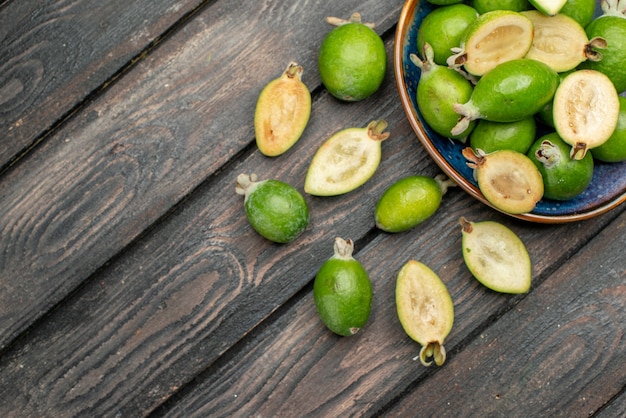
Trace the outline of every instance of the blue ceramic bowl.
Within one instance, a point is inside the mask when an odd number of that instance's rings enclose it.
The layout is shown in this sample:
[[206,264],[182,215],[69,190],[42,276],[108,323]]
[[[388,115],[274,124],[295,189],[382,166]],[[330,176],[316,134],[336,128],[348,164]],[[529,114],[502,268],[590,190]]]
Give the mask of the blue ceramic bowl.
[[[408,59],[411,53],[417,54],[417,36],[419,27],[424,17],[436,7],[425,1],[408,0],[403,7],[396,30],[394,50],[394,67],[396,82],[402,103],[409,121],[418,138],[431,156],[444,172],[468,193],[485,204],[494,208],[481,193],[470,169],[461,153],[465,145],[441,136],[428,127],[422,118],[416,104],[416,91],[421,71]],[[626,162],[609,164],[596,161],[592,182],[583,194],[569,201],[555,201],[547,199],[542,199],[531,213],[510,216],[534,222],[545,223],[561,223],[577,221],[594,217],[607,212],[626,201]]]

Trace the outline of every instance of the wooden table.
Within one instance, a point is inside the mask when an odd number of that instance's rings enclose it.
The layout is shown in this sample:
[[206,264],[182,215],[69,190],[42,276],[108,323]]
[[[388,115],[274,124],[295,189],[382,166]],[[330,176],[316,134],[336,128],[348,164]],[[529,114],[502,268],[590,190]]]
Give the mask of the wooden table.
[[[393,181],[410,174],[435,175],[440,171],[416,139],[400,105],[392,70],[393,37],[403,1],[302,1],[84,0],[62,1],[0,0],[0,417],[275,416],[369,416],[614,417],[626,415],[626,214],[623,206],[589,221],[554,226],[521,222],[490,209],[457,188],[450,191],[436,215],[412,231],[392,236],[374,228],[373,211],[378,197]],[[245,218],[242,197],[235,193],[235,177],[243,172],[290,182],[301,191],[308,164],[320,143],[341,128],[365,126],[371,119],[387,119],[392,137],[383,144],[383,160],[374,177],[357,191],[330,199],[307,196],[312,220],[304,234],[290,245],[274,245],[254,232]],[[389,64],[383,87],[373,96],[359,103],[340,103],[322,87],[317,69],[317,50],[329,28],[325,16],[347,17],[356,10],[373,23],[387,45]],[[406,336],[397,319],[393,294],[397,272],[408,259],[419,259],[437,272],[448,287],[455,303],[455,324],[447,340],[448,360],[443,366],[426,368],[413,359],[421,347]],[[330,333],[318,319],[312,299],[312,281],[320,265],[331,255],[334,237],[353,238],[357,257],[370,273],[375,291],[370,322],[355,337],[343,338]],[[533,287],[527,295],[511,296],[489,291],[472,278],[462,262],[458,217],[499,221],[512,229],[525,241],[533,261]],[[303,80],[313,94],[311,120],[301,140],[286,154],[273,159],[260,155],[254,142],[253,115],[259,91],[294,59],[305,68]]]

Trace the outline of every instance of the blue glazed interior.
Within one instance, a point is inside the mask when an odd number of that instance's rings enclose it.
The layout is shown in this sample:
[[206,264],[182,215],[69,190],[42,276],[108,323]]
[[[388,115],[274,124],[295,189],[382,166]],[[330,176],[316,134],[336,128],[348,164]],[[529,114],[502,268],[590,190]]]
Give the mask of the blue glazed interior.
[[[465,145],[441,136],[430,129],[423,119],[418,109],[416,101],[416,90],[420,75],[420,69],[412,63],[409,57],[411,53],[417,54],[417,36],[419,27],[424,17],[436,7],[425,1],[420,1],[413,16],[409,16],[410,20],[402,52],[402,59],[404,71],[404,80],[412,106],[430,140],[438,153],[464,178],[477,187],[472,171],[467,165],[465,159],[461,153]],[[608,164],[594,161],[595,165],[593,179],[587,190],[577,197],[567,201],[556,201],[544,199],[539,202],[532,213],[537,215],[560,216],[579,214],[590,212],[608,204],[626,193],[626,162]]]

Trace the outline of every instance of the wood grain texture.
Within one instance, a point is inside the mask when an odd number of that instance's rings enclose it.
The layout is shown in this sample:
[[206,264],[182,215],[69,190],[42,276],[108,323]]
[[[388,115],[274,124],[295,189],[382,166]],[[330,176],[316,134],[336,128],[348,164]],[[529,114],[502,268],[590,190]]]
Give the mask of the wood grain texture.
[[[297,59],[308,69],[315,68],[317,48],[325,31],[316,31],[317,36],[311,36],[310,27],[298,24],[303,14],[325,26],[324,16],[332,11],[350,14],[355,2],[321,7],[315,2],[300,2],[297,9],[259,2],[254,7],[230,2],[215,2],[119,81],[57,133],[0,179],[0,248],[3,290],[0,294],[0,349],[140,234],[146,228],[253,141],[252,119],[257,96],[265,83],[279,75],[289,61]],[[394,9],[391,4],[359,3],[389,28],[401,5],[397,0]],[[305,72],[305,81],[313,90],[319,81],[308,79]],[[336,120],[333,127],[342,126],[344,121]]]
[[[369,323],[355,337],[341,338],[326,330],[319,320],[310,293],[243,345],[237,347],[233,354],[207,370],[194,386],[182,393],[161,412],[168,417],[253,415],[266,416],[337,416],[346,413],[351,416],[371,416],[386,409],[401,394],[408,392],[415,403],[399,410],[395,416],[413,416],[415,411],[425,411],[425,405],[440,396],[436,387],[430,387],[430,391],[421,391],[419,384],[440,377],[443,382],[456,376],[465,377],[467,373],[449,369],[458,356],[464,355],[467,342],[483,338],[484,330],[505,311],[516,312],[519,300],[545,300],[542,276],[561,265],[556,259],[564,251],[573,250],[585,242],[573,242],[574,232],[564,233],[558,245],[554,245],[554,234],[558,228],[538,228],[526,225],[513,225],[528,246],[533,258],[548,261],[535,264],[535,289],[525,297],[503,295],[487,290],[471,277],[463,264],[460,253],[460,231],[456,221],[460,215],[478,217],[485,216],[484,206],[469,203],[462,197],[451,196],[444,204],[445,218],[438,217],[435,228],[428,224],[401,236],[381,234],[355,255],[364,265],[372,278],[374,289],[374,305]],[[450,360],[440,369],[430,369],[413,360],[421,347],[405,335],[397,319],[394,300],[395,278],[401,266],[411,258],[423,261],[437,272],[448,287],[455,303],[455,325],[446,343]],[[457,409],[450,409],[452,416],[458,416],[464,402],[477,391],[484,380],[477,380],[458,401]],[[499,350],[522,362],[528,359],[514,347],[508,346]],[[493,371],[493,359],[480,357],[474,360],[480,367]],[[425,416],[435,416],[448,410],[433,402]],[[620,326],[620,313],[614,313],[611,319],[614,328]],[[613,361],[619,362],[619,351],[612,340],[611,351],[618,351]],[[458,395],[460,391],[455,388],[445,393],[451,397]],[[617,372],[613,377],[615,385],[624,377]],[[585,274],[576,277],[578,283],[587,279]],[[553,389],[550,395],[559,396],[558,386]],[[535,321],[524,321],[529,326],[542,324]],[[475,414],[482,416],[482,411],[477,404]],[[619,300],[620,293],[614,295],[613,304]],[[546,310],[543,305],[534,309],[539,312]],[[533,360],[541,364],[544,359],[539,357]],[[467,361],[457,360],[462,367]],[[489,214],[495,220],[506,221]],[[507,332],[516,328],[508,325]],[[620,253],[614,249],[612,257]]]
[[58,121],[66,116],[94,91],[98,89],[152,42],[159,38],[169,27],[200,4],[200,0],[162,0],[146,2],[75,0],[71,1],[8,1],[0,10],[0,58],[0,131],[3,135],[0,141],[0,168],[6,164],[23,150],[30,146]]
[[406,416],[417,409],[427,415],[456,416],[458,411],[485,416],[546,416],[585,417],[591,415],[603,406],[607,399],[620,393],[626,385],[624,366],[626,362],[626,282],[626,265],[623,260],[623,250],[626,246],[626,214],[623,214],[565,264],[534,292],[493,325],[487,329],[457,356],[452,357],[446,367],[412,389],[411,393],[389,412],[388,416]]

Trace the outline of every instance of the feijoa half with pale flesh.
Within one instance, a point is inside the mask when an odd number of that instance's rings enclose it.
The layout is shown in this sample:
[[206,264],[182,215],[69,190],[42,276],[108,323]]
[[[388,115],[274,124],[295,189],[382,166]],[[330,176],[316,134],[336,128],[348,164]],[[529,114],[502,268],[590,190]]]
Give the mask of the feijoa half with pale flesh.
[[254,121],[256,140],[259,150],[266,156],[277,156],[282,154],[292,147],[301,136],[308,122],[311,110],[311,98],[309,90],[301,80],[303,67],[292,61],[280,77],[268,83],[261,92],[256,105]]
[[533,26],[531,21],[525,16],[517,12],[509,10],[496,10],[482,14],[469,25],[461,41],[461,45],[453,49],[454,54],[447,59],[448,66],[455,68],[462,67],[470,74],[477,76],[482,76],[502,63],[524,57],[531,46],[533,35]]
[[520,12],[532,21],[534,29],[534,35],[531,47],[525,57],[543,62],[559,73],[572,70],[585,60],[599,61],[603,58],[600,50],[607,48],[607,43],[605,39],[598,37],[589,40],[583,27],[576,21],[568,16],[561,14],[553,16],[548,16],[536,10]]
[[464,261],[471,274],[481,283],[488,288],[497,292],[514,294],[525,293],[530,289],[532,276],[532,269],[530,257],[524,244],[518,236],[506,226],[492,221],[472,222],[462,217],[460,221],[462,228],[462,252]]
[[474,151],[471,147],[467,147],[461,152],[468,161],[467,165],[474,170],[474,176],[483,195],[494,207],[506,213],[513,214],[518,214],[531,212],[542,197],[544,192],[543,179],[538,169],[526,155],[516,151],[508,150],[500,150],[487,154],[480,150]]
[[571,73],[562,80],[555,93],[553,103],[553,117],[554,127],[562,139],[572,147],[570,154],[571,158],[582,159],[588,150],[602,145],[613,133],[617,125],[619,113],[619,97],[611,80],[601,72],[593,70],[579,70]]
[[320,146],[310,163],[305,180],[304,191],[309,194],[319,196],[334,196],[349,192],[364,184],[376,172],[382,156],[381,143],[389,137],[389,133],[384,131],[387,127],[387,122],[383,120],[374,120],[364,128],[348,128],[335,133]]
[[397,276],[395,294],[397,312],[399,320],[406,334],[412,339],[422,345],[418,358],[424,366],[430,366],[433,362],[439,366],[443,365],[446,359],[446,352],[443,344],[445,339],[451,331],[454,320],[454,305],[451,297],[444,283],[434,271],[424,264],[415,260],[409,260],[401,269]]

